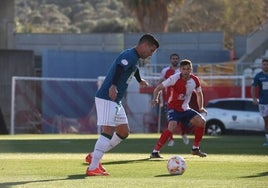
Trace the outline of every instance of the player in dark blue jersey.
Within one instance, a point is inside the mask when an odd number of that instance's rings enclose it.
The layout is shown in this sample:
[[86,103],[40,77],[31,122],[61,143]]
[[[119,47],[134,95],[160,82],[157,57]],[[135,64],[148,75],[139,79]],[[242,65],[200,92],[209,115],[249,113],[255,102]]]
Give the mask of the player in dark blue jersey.
[[128,137],[129,131],[128,120],[124,108],[121,103],[121,101],[127,89],[129,83],[134,76],[141,87],[148,86],[148,83],[140,77],[138,66],[140,58],[143,59],[150,57],[159,46],[157,39],[152,34],[145,34],[140,39],[138,43],[135,47],[123,51],[115,60],[112,64],[108,73],[102,85],[96,94],[95,101],[97,113],[97,124],[101,129],[101,133],[95,145],[93,152],[87,155],[86,160],[89,164],[89,166],[86,171],[86,175],[90,176],[105,175],[109,175],[100,162],[105,152],[106,152],[118,145],[121,141]]
[[[256,74],[253,80],[253,82],[251,88],[251,94],[253,99],[253,103],[257,105],[259,105],[259,109],[260,113],[264,120],[265,128],[265,132],[266,142],[262,145],[264,146],[268,146],[268,57],[264,57],[262,60],[262,71]],[[259,100],[259,102],[257,98],[256,91],[257,86],[259,90],[259,97],[258,95]]]

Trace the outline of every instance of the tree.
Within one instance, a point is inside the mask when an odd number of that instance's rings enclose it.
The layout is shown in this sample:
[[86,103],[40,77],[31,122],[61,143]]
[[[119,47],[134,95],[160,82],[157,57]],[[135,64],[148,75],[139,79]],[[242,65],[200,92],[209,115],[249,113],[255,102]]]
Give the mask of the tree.
[[268,0],[250,0],[246,1],[236,0],[193,0],[190,4],[184,5],[179,9],[176,7],[174,7],[174,11],[170,14],[169,25],[169,31],[174,32],[197,32],[218,31],[222,31],[224,34],[224,44],[227,49],[233,49],[233,37],[236,35],[248,35],[263,24],[268,18],[267,12]]
[[225,10],[223,18],[224,22],[222,23],[222,27],[225,33],[225,44],[227,48],[232,48],[233,44],[232,37],[237,34],[243,35],[247,35],[249,34],[260,27],[267,19],[268,18],[267,13],[267,4],[264,3],[268,1],[266,0],[249,0],[245,1],[237,0],[224,0],[225,6]]
[[131,11],[135,13],[138,22],[140,27],[141,32],[166,32],[168,28],[167,26],[168,22],[168,5],[173,2],[173,3],[177,3],[177,5],[181,4],[184,0],[153,0],[155,1],[149,0],[121,0],[127,8]]
[[55,32],[60,33],[64,32],[79,33],[102,32],[195,32],[222,31],[225,37],[224,41],[226,49],[232,49],[233,45],[233,37],[236,35],[248,35],[267,21],[268,17],[267,11],[268,7],[268,0],[249,0],[245,1],[239,0],[15,0],[15,14],[16,32],[45,33],[51,33]]
[[184,3],[180,10],[176,7],[175,7],[173,13],[170,17],[169,26],[169,31],[172,32],[191,32],[214,31],[221,31],[221,24],[223,16],[224,10],[223,2],[219,0],[193,0],[191,3],[185,4]]

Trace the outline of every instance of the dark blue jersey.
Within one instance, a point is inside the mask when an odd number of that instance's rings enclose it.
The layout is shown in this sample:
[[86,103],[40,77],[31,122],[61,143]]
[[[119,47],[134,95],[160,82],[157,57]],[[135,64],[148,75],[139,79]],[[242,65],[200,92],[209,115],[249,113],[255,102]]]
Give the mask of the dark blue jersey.
[[135,48],[131,48],[131,49],[124,50],[115,60],[112,64],[108,73],[105,78],[104,83],[103,81],[102,85],[98,91],[97,90],[96,97],[98,97],[104,99],[111,100],[109,96],[109,89],[112,84],[112,80],[113,80],[116,69],[117,64],[118,65],[122,66],[124,70],[120,76],[119,80],[117,84],[117,88],[118,92],[115,102],[119,103],[123,97],[129,83],[134,76],[135,72],[136,72],[139,61],[139,57],[137,52]]
[[259,73],[255,75],[257,76],[255,76],[253,81],[252,86],[258,86],[259,88],[259,103],[262,104],[268,104],[268,74],[265,74],[262,72]]

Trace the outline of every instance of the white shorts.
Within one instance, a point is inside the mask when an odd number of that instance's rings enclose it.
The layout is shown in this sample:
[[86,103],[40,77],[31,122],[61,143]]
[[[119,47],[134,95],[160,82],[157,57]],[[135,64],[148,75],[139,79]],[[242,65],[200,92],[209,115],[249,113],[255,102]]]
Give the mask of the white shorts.
[[96,97],[95,98],[95,102],[97,114],[97,125],[100,126],[104,125],[115,126],[123,124],[128,124],[128,120],[124,109],[122,105],[120,105],[115,102],[108,100],[103,99]]
[[262,117],[267,117],[268,115],[268,104],[259,104],[259,111]]

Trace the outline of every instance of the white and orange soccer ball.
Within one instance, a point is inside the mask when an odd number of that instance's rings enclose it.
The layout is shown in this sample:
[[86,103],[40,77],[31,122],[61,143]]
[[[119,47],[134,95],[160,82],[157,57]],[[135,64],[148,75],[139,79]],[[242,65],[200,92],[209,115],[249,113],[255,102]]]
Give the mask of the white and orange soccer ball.
[[178,155],[174,156],[173,156],[168,160],[167,165],[168,172],[172,175],[181,175],[186,171],[187,165],[186,167],[186,162],[184,158]]

